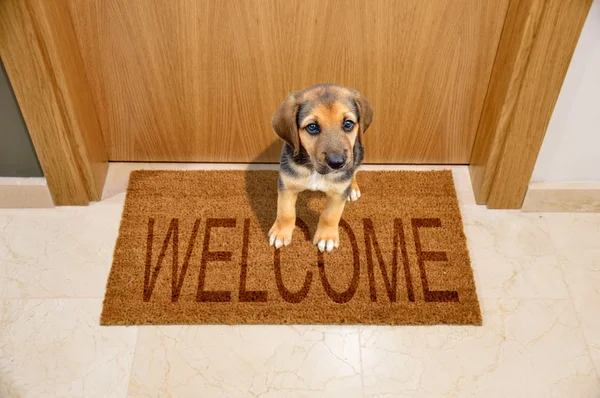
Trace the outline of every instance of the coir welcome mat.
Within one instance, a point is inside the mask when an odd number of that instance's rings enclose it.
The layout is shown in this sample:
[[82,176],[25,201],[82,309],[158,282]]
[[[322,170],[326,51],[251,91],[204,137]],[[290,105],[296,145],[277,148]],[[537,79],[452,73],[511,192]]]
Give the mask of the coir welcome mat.
[[481,324],[481,316],[451,171],[359,172],[358,179],[362,194],[359,201],[347,203],[340,226],[340,248],[322,255],[310,242],[325,201],[322,193],[303,192],[297,202],[297,225],[291,245],[277,250],[269,246],[267,233],[276,217],[277,175],[276,171],[136,171],[131,174],[113,264],[108,281],[101,321],[104,325],[159,324],[284,324],[289,323],[312,324]]

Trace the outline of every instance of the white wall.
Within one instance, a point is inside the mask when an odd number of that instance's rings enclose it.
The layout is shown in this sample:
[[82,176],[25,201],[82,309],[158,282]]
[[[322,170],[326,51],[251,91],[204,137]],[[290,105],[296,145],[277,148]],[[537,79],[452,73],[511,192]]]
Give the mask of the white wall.
[[532,177],[532,181],[600,181],[600,0],[594,1],[572,59],[547,131]]

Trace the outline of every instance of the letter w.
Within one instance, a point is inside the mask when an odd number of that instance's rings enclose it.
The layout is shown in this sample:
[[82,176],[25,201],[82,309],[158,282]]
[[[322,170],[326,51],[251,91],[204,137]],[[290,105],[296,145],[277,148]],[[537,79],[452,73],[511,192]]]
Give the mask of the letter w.
[[193,250],[199,228],[200,219],[196,220],[190,237],[181,271],[178,277],[179,228],[178,227],[179,221],[176,217],[171,220],[170,224],[155,266],[152,272],[152,255],[154,235],[154,229],[155,219],[150,217],[148,223],[147,244],[144,283],[143,301],[146,302],[150,301],[165,255],[170,243],[173,242],[172,255],[172,288],[171,301],[175,302],[178,300]]

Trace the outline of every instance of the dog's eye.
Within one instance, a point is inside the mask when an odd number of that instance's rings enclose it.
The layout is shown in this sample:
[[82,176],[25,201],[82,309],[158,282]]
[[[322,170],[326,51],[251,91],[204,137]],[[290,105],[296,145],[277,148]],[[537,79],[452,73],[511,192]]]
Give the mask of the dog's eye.
[[355,123],[354,122],[350,120],[347,120],[343,123],[343,127],[346,132],[351,132],[354,127]]
[[319,127],[316,123],[312,123],[306,126],[306,130],[309,134],[314,135],[318,134],[320,132],[320,128]]

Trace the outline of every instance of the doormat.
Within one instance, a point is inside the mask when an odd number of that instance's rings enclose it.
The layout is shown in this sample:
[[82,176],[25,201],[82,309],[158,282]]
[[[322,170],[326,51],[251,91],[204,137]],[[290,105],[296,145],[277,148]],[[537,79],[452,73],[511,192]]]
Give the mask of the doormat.
[[319,215],[325,203],[324,193],[301,192],[297,205],[297,221],[291,245],[277,250],[269,246],[267,234],[276,216],[277,192],[277,171],[136,171],[131,174],[111,271],[108,280],[101,321],[103,325],[163,324],[455,324],[481,325],[481,316],[451,171],[360,171],[357,176],[362,195],[358,201],[347,203],[340,224],[340,247],[330,253],[320,253],[312,242]]

